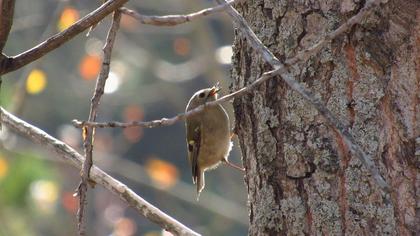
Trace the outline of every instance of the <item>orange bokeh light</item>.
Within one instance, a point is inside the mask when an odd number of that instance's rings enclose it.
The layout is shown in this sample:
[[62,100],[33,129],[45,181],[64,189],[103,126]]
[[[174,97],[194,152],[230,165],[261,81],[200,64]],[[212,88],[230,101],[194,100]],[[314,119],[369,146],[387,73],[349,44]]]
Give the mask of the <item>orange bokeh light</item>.
[[74,214],[76,213],[78,209],[78,205],[79,201],[78,197],[74,197],[73,194],[74,193],[66,192],[65,192],[62,197],[61,202],[63,206],[69,213]]
[[96,78],[100,71],[101,67],[101,58],[98,56],[86,55],[82,60],[79,65],[79,72],[84,80],[91,80]]
[[118,220],[115,225],[113,235],[118,236],[131,236],[135,234],[137,230],[137,226],[135,222],[132,219],[124,217]]
[[60,18],[57,25],[59,30],[62,31],[66,29],[77,21],[80,17],[79,13],[76,9],[71,7],[68,7],[64,9],[60,16]]
[[132,17],[128,15],[124,14],[122,14],[121,19],[121,27],[127,30],[132,31],[136,29],[138,25],[138,21]]
[[140,106],[136,105],[129,105],[124,109],[123,113],[123,117],[125,121],[140,121],[144,119],[144,112],[142,108]]
[[[125,108],[123,112],[123,118],[126,122],[135,121],[142,121],[144,118],[144,112],[142,108],[136,105],[130,105],[126,107]],[[134,143],[139,141],[143,136],[143,128],[141,127],[131,127],[123,130],[124,137],[130,142]]]
[[143,136],[143,129],[140,127],[129,127],[124,129],[123,132],[124,137],[130,142],[132,143],[136,143],[136,142],[140,141]]
[[1,156],[0,157],[0,179],[1,179],[7,175],[9,169],[9,165],[7,160]]
[[181,37],[174,39],[173,46],[174,50],[177,55],[184,56],[188,55],[190,52],[190,40],[187,38]]
[[158,187],[165,189],[171,187],[176,184],[177,181],[179,177],[179,173],[177,168],[172,164],[166,161],[158,159],[154,157],[147,162],[146,166],[146,170],[148,174]]

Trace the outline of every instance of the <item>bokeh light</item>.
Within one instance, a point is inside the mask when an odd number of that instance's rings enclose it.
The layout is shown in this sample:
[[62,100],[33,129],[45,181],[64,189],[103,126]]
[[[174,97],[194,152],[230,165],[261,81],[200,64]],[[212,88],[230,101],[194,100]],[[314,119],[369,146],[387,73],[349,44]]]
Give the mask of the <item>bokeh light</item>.
[[121,20],[120,24],[123,29],[130,31],[132,31],[136,29],[138,25],[139,25],[137,20],[130,16],[122,13]]
[[156,157],[151,157],[148,161],[146,165],[146,169],[148,174],[151,178],[154,183],[159,187],[163,189],[166,189],[171,187],[176,184],[177,181],[179,177],[178,169],[172,164],[166,161],[159,159]]
[[71,7],[66,7],[62,12],[59,19],[57,27],[59,31],[62,31],[66,29],[73,24],[80,18],[79,13],[76,9]]
[[100,57],[95,55],[85,55],[81,61],[79,65],[79,72],[83,79],[87,80],[91,80],[96,78],[100,71],[102,61]]
[[174,236],[172,233],[163,229],[161,232],[161,236]]
[[6,176],[8,172],[9,168],[9,166],[8,162],[5,158],[5,157],[0,154],[0,180]]
[[185,62],[176,64],[165,61],[160,61],[154,65],[154,73],[158,78],[168,82],[182,82],[194,79],[205,71],[207,67],[206,60],[202,57],[198,57]]
[[61,202],[65,210],[66,209],[70,214],[74,214],[77,212],[79,204],[79,198],[74,196],[74,193],[72,192],[64,192],[62,196]]
[[121,83],[121,78],[115,73],[111,71],[107,79],[104,90],[104,93],[109,94],[113,93],[117,91]]
[[227,45],[218,48],[215,53],[216,60],[221,64],[231,64],[232,56],[233,55],[232,51],[232,47],[231,45]]
[[43,71],[38,69],[35,69],[30,72],[26,81],[26,91],[30,94],[37,94],[43,91],[45,88],[47,84],[47,79],[46,75]]
[[117,221],[123,216],[124,210],[119,204],[109,204],[111,205],[107,206],[104,212],[104,219],[110,224],[116,224]]
[[112,235],[115,236],[131,236],[135,234],[137,230],[137,228],[136,224],[133,220],[129,218],[123,217],[124,218],[120,218],[116,223],[114,227],[114,231]]
[[176,54],[180,56],[185,56],[189,54],[190,52],[190,40],[187,38],[183,37],[179,37],[175,39],[173,43],[173,47]]
[[32,183],[30,187],[30,195],[35,204],[35,205],[41,212],[46,213],[52,213],[52,212],[55,208],[55,204],[58,198],[59,191],[56,183],[52,181],[48,180],[37,180]]
[[[123,118],[125,122],[136,121],[142,121],[144,118],[144,113],[142,108],[136,105],[129,105],[124,109],[123,114]],[[131,142],[132,143],[138,142],[143,136],[143,128],[141,127],[128,127],[130,128],[126,128],[123,130],[123,134],[127,141]]]

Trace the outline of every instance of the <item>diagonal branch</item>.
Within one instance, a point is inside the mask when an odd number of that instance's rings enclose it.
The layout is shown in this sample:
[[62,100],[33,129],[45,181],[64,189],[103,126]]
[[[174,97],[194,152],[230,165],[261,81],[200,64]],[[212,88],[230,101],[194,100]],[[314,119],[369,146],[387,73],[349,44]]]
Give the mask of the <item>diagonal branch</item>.
[[[389,192],[389,186],[380,174],[374,162],[363,150],[356,142],[354,137],[350,133],[345,125],[337,119],[334,115],[323,103],[320,99],[317,99],[311,91],[307,89],[294,79],[293,75],[288,72],[288,65],[283,64],[264,46],[251,29],[243,17],[231,6],[229,6],[226,11],[237,25],[252,47],[261,54],[265,61],[269,63],[276,71],[275,74],[280,75],[284,82],[286,82],[293,90],[297,92],[308,102],[314,106],[317,110],[325,119],[329,125],[331,127],[335,128],[349,147],[353,154],[357,156],[372,175],[372,176],[381,189],[386,192]],[[289,60],[289,64],[291,62],[295,63],[299,60],[307,58],[319,50],[331,39],[347,31],[352,26],[357,23],[360,23],[363,18],[369,13],[371,9],[380,4],[382,0],[368,0],[359,13],[352,17],[344,24],[335,31],[329,34],[319,43],[313,47],[300,53],[294,60]],[[224,0],[215,0],[219,2]]]
[[226,2],[210,8],[204,9],[200,11],[184,15],[177,15],[157,16],[153,16],[143,15],[133,10],[124,7],[120,8],[121,12],[134,18],[142,24],[147,24],[159,26],[173,26],[189,22],[194,20],[214,13],[221,12],[227,8],[230,5],[234,4],[236,0],[231,0]]
[[[176,235],[199,235],[199,234],[190,229],[146,201],[125,185],[112,177],[97,167],[93,165],[90,175],[91,180],[103,186],[104,188],[113,193],[147,219],[155,223],[164,229]],[[51,151],[57,154],[57,158],[59,158],[79,169],[81,169],[84,157],[75,150],[66,144],[44,132],[44,131],[14,116],[2,108],[0,108],[2,114],[3,114],[0,121],[7,127],[13,130],[17,133],[29,139],[33,142],[41,145]]]
[[15,0],[0,0],[0,52],[1,54],[8,38],[9,33],[11,29],[13,21],[14,9],[15,4]]
[[22,53],[12,57],[7,57],[0,61],[0,75],[16,70],[38,59],[46,54],[51,51],[59,47],[66,42],[70,40],[83,31],[102,20],[105,17],[120,7],[129,0],[108,0],[98,8],[79,20],[71,26],[65,30],[56,34],[34,47]]
[[[91,100],[91,104],[88,121],[95,121],[97,116],[97,112],[101,97],[103,95],[104,91],[105,84],[109,74],[111,58],[112,51],[121,18],[121,12],[118,10],[116,10],[113,15],[112,23],[107,35],[106,42],[103,49],[104,55],[102,66],[101,70],[96,82],[95,90],[93,96]],[[87,204],[87,194],[89,175],[90,169],[93,163],[92,156],[93,149],[94,129],[93,127],[85,127],[83,130],[83,134],[85,155],[85,159],[81,173],[82,177],[81,182],[78,188],[78,194],[80,198],[78,216],[78,225],[79,235],[84,235],[85,229],[84,225],[85,219],[84,221],[85,208]]]

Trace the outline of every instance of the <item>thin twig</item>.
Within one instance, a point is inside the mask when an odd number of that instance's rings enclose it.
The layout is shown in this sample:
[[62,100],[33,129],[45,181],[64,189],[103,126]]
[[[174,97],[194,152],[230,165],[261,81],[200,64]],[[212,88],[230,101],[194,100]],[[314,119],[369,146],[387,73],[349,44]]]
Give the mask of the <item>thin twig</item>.
[[51,51],[57,48],[74,37],[88,28],[92,25],[96,24],[109,14],[117,9],[129,0],[108,0],[98,8],[79,20],[68,28],[67,29],[56,34],[34,47],[22,53],[12,57],[6,57],[0,61],[0,75],[16,70],[38,59],[46,54]]
[[137,121],[127,122],[129,123],[115,121],[105,122],[97,122],[81,121],[74,119],[72,122],[75,127],[79,128],[87,126],[93,127],[104,128],[117,128],[115,127],[121,128],[136,127],[153,128],[165,126],[169,126],[174,124],[177,122],[185,119],[185,117],[190,115],[189,112],[187,113],[183,113],[171,118],[163,118],[159,120],[145,121],[146,122],[141,121]]
[[[117,9],[113,15],[112,23],[107,35],[106,42],[103,49],[104,54],[103,58],[102,67],[97,79],[94,93],[91,100],[91,104],[88,121],[95,121],[97,116],[97,112],[102,94],[103,96],[105,84],[109,74],[112,51],[121,18],[121,12]],[[92,157],[94,133],[94,127],[85,127],[83,130],[85,157],[81,174],[82,176],[81,182],[78,188],[79,201],[78,222],[78,227],[79,235],[85,235],[85,221],[84,217],[85,213],[85,208],[87,204],[86,196],[88,187],[89,173],[93,163]]]
[[13,22],[14,8],[15,4],[15,0],[1,0],[0,3],[0,54],[1,54],[8,38]]
[[[90,179],[96,183],[101,185],[106,189],[115,194],[122,200],[146,218],[175,235],[199,235],[199,234],[190,229],[146,201],[125,185],[112,177],[94,165],[93,164],[90,174]],[[75,150],[66,144],[44,132],[44,131],[16,117],[0,107],[0,109],[3,114],[1,120],[5,127],[7,127],[13,130],[17,133],[31,140],[32,142],[37,143],[51,151],[58,154],[57,157],[63,160],[81,170],[84,159],[84,157]]]
[[171,118],[162,118],[158,120],[146,121],[134,121],[125,123],[125,122],[112,121],[108,122],[98,122],[80,121],[76,119],[73,120],[72,123],[75,127],[79,128],[87,126],[102,128],[123,128],[134,127],[153,128],[173,125],[177,122],[184,120],[188,117],[192,116],[199,113],[204,110],[205,107],[211,107],[231,100],[236,97],[239,97],[251,91],[263,82],[269,79],[274,76],[273,73],[277,71],[275,70],[268,72],[264,73],[261,77],[249,85],[241,89],[230,94],[224,96],[220,98],[215,101],[209,102],[185,113],[181,113]]
[[231,0],[224,3],[220,4],[214,7],[209,8],[201,10],[197,12],[192,13],[183,15],[175,15],[157,16],[153,16],[143,15],[133,10],[124,7],[120,8],[121,12],[134,18],[142,24],[148,24],[158,26],[173,26],[189,22],[194,20],[214,13],[221,12],[229,6],[235,3],[235,0]]
[[[320,99],[317,99],[311,91],[307,89],[294,79],[293,75],[287,71],[287,67],[283,64],[264,46],[251,29],[243,17],[231,6],[228,6],[227,12],[242,32],[253,49],[260,53],[266,62],[270,64],[274,69],[279,70],[274,74],[278,74],[293,90],[297,92],[305,99],[316,108],[319,113],[323,116],[329,125],[331,127],[335,128],[345,141],[350,148],[353,154],[357,156],[372,175],[373,178],[379,186],[384,192],[389,192],[389,186],[383,178],[380,173],[374,162],[363,150],[356,142],[354,138],[350,133],[345,125],[336,118],[333,114],[323,103]],[[332,33],[326,35],[326,37],[313,47],[307,50],[302,51],[294,60],[289,60],[289,64],[291,62],[295,63],[299,61],[308,58],[319,50],[330,40],[347,31],[352,26],[355,24],[360,23],[370,10],[381,3],[381,0],[368,0],[358,14],[352,17],[344,24]],[[215,0],[219,2],[224,0]]]

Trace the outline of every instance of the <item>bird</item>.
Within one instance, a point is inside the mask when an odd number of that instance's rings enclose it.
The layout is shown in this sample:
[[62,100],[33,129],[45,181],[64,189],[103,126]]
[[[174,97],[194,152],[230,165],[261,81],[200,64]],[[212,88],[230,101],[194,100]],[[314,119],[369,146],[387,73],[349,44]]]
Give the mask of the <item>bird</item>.
[[[186,138],[188,153],[188,159],[191,166],[193,184],[196,184],[197,198],[198,202],[199,196],[205,185],[205,171],[216,168],[222,162],[236,169],[244,171],[244,169],[228,161],[228,155],[232,148],[230,124],[229,116],[222,105],[218,104],[214,106],[204,106],[203,110],[195,114],[188,116],[185,121],[186,129]],[[197,91],[190,99],[186,107],[186,112],[190,111],[209,102],[217,100],[220,89],[218,82],[215,86]]]

